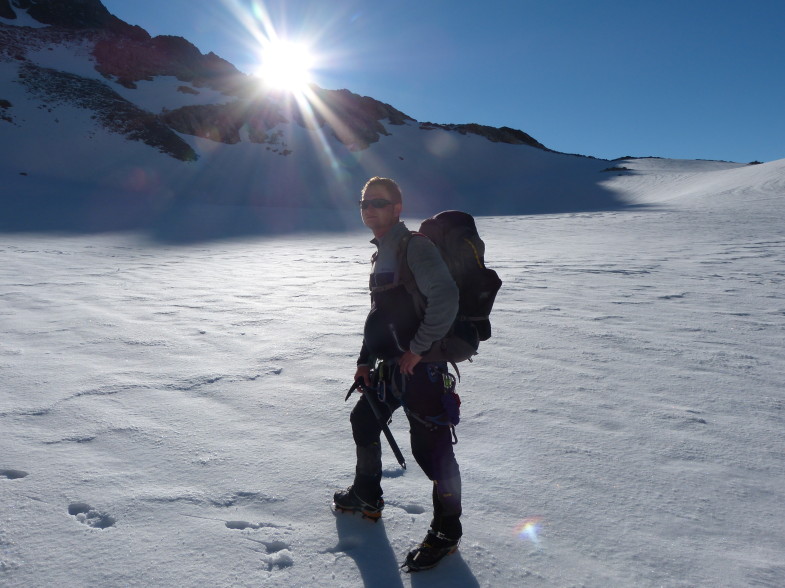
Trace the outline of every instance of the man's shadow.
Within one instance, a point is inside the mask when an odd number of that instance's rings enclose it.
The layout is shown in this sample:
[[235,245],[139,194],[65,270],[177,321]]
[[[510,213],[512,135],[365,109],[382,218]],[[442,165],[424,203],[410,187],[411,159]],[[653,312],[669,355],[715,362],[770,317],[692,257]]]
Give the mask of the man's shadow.
[[[357,514],[335,512],[338,544],[327,551],[337,554],[342,553],[354,560],[360,572],[364,586],[376,588],[396,588],[404,586],[400,565],[406,554],[396,554],[390,544],[382,519],[375,523]],[[479,583],[462,557],[459,551],[443,560],[436,569],[412,573],[412,586],[456,588],[479,588]]]
[[328,551],[336,554],[343,553],[354,560],[361,575],[365,587],[393,588],[404,587],[401,577],[400,565],[387,537],[383,519],[375,522],[365,519],[359,514],[335,512],[336,525],[338,537],[338,544]]
[[455,553],[450,555],[440,562],[436,568],[411,574],[411,582],[412,588],[418,587],[427,588],[479,588],[480,584],[462,557],[460,549]]

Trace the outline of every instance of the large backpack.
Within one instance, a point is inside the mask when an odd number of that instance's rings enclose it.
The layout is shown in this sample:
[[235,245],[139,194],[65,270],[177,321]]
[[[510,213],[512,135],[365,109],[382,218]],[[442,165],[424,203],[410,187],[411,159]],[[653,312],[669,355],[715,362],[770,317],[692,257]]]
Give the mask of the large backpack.
[[484,262],[485,244],[479,236],[474,218],[466,212],[451,210],[442,212],[424,221],[421,225],[418,233],[413,233],[402,244],[402,260],[400,266],[400,281],[405,284],[410,294],[422,303],[422,296],[417,289],[406,258],[406,253],[411,236],[419,233],[429,238],[437,247],[459,289],[459,311],[449,333],[423,357],[423,361],[446,361],[456,363],[466,360],[477,354],[479,343],[490,338],[492,333],[489,315],[502,282],[495,271],[486,267]]

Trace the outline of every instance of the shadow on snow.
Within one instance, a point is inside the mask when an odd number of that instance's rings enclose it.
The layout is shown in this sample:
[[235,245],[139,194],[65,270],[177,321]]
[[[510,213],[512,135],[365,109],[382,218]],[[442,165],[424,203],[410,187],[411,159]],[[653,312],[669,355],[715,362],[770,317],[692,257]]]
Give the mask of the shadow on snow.
[[[346,556],[353,560],[362,578],[364,586],[372,586],[376,588],[401,588],[405,585],[402,580],[401,561],[405,554],[396,554],[393,550],[386,533],[383,518],[376,523],[363,519],[359,514],[343,513],[335,513],[338,542],[336,546],[326,551],[339,557]],[[422,586],[452,588],[458,586],[467,588],[478,587],[479,583],[458,551],[454,554],[449,556],[441,562],[436,569],[411,574],[412,586]]]
[[[273,205],[250,201],[241,194],[224,194],[220,198],[188,195],[171,196],[159,193],[115,192],[90,186],[60,185],[53,189],[52,184],[22,177],[0,191],[0,232],[11,233],[42,232],[77,234],[92,234],[133,231],[146,234],[155,241],[170,243],[188,243],[255,236],[277,235],[304,232],[335,232],[361,228],[361,221],[354,197],[335,207]],[[503,216],[608,211],[633,208],[597,182],[584,188],[567,190],[557,187],[547,192],[509,189],[491,180],[484,185],[481,178],[473,185],[451,186],[441,178],[438,186],[419,186],[405,191],[405,217],[427,217],[445,209],[461,209],[478,216]]]

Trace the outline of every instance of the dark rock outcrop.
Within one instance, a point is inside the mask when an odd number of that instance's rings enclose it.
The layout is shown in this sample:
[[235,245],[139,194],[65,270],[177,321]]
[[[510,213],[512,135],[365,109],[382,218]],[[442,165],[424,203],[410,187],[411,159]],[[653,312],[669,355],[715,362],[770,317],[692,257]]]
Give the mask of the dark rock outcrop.
[[145,32],[146,38],[141,36],[111,35],[99,40],[92,51],[97,61],[96,69],[106,77],[113,77],[124,86],[134,88],[137,81],[152,80],[154,76],[173,76],[182,81],[190,82],[198,86],[207,86],[229,93],[233,92],[242,82],[243,75],[233,66],[213,53],[204,55],[192,44],[183,38],[175,36],[158,36],[152,39]]
[[16,19],[17,15],[10,4],[9,0],[0,0],[0,18],[11,19]]
[[38,21],[44,24],[76,29],[91,28],[105,28],[118,19],[112,15],[108,11],[99,0],[73,0],[66,2],[55,0],[26,0],[19,8],[27,8],[28,14]]
[[165,112],[160,116],[163,122],[178,132],[229,144],[241,142],[240,131],[245,126],[248,130],[248,137],[251,142],[260,143],[270,142],[268,132],[279,123],[287,122],[279,110],[271,104],[260,101],[255,103],[235,102],[224,104],[216,104],[187,106]]
[[109,12],[99,0],[71,0],[67,2],[60,0],[13,0],[12,4],[18,8],[27,10],[28,14],[40,23],[58,27],[73,29],[91,29],[122,28],[129,26]]
[[4,99],[0,99],[0,120],[11,123],[15,122],[14,120],[9,111],[10,111],[12,107],[12,103],[8,100]]
[[[391,106],[369,97],[360,96],[347,90],[325,90],[314,86],[314,115],[318,126],[329,125],[337,139],[353,151],[361,150],[378,141],[380,136],[389,134],[381,121],[386,120],[393,125],[401,125],[408,121],[417,122],[410,117]],[[297,123],[307,127],[309,122],[295,109]]]
[[477,123],[461,124],[440,124],[428,122],[420,123],[420,128],[424,130],[440,129],[458,132],[465,135],[467,133],[479,135],[493,142],[498,142],[519,145],[527,145],[548,151],[552,151],[524,132],[507,126],[499,128],[476,124]]
[[196,160],[197,156],[190,146],[168,127],[161,122],[158,116],[139,108],[99,81],[31,64],[23,64],[20,69],[20,81],[32,94],[51,103],[68,103],[95,113],[96,120],[104,127],[113,132],[121,134],[132,140],[140,141],[166,154],[184,161]]
[[329,128],[337,139],[351,150],[361,150],[378,141],[381,136],[389,134],[382,121],[398,126],[411,118],[387,104],[343,90],[334,91],[313,87],[314,105],[312,116],[304,114],[294,103],[293,99],[284,99],[273,95],[253,100],[244,100],[223,104],[187,106],[163,113],[162,121],[179,132],[226,143],[236,143],[241,140],[240,129],[246,126],[251,142],[264,143],[271,142],[270,132],[276,125],[293,121],[306,128]]

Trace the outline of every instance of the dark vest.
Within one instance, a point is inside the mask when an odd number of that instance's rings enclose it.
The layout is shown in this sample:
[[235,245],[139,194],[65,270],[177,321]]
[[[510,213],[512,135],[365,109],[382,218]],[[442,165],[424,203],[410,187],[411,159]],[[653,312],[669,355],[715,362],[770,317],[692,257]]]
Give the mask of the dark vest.
[[371,274],[369,285],[371,296],[371,309],[366,320],[364,330],[364,341],[372,356],[386,361],[400,356],[409,348],[409,344],[419,328],[422,315],[406,285],[400,281],[400,267],[403,256],[403,248],[408,246],[409,238],[404,238],[399,245],[397,271]]

